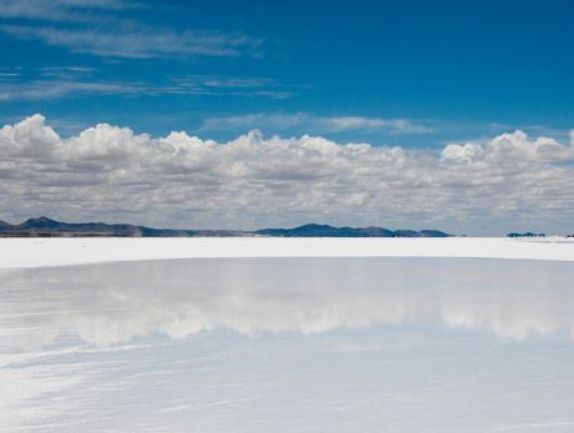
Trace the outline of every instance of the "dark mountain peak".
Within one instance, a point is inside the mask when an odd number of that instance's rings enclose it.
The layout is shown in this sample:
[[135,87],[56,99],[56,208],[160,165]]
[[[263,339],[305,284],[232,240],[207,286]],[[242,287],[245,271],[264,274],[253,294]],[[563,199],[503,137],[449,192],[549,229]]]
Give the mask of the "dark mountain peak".
[[45,216],[39,216],[41,217],[33,218],[29,218],[29,219],[24,222],[26,223],[57,223],[59,222],[55,220],[47,217]]
[[62,226],[67,224],[56,221],[44,216],[37,218],[31,218],[24,222],[21,226],[25,228],[54,228]]
[[388,229],[380,227],[374,226],[370,226],[364,228],[354,229],[356,230],[362,234],[367,237],[393,237],[394,233],[394,232]]
[[421,233],[415,230],[406,229],[403,229],[399,230],[395,230],[394,233],[394,237],[421,237]]
[[325,224],[310,223],[295,228],[291,230],[307,230],[326,229],[335,229],[335,227]]
[[423,237],[449,237],[450,235],[442,231],[438,230],[424,229],[426,230],[421,230],[420,232]]

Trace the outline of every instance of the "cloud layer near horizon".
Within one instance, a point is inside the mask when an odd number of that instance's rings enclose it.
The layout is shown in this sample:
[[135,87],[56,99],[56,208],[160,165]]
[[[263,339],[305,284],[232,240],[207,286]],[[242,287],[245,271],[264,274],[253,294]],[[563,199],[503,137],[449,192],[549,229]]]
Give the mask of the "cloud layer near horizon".
[[340,144],[324,138],[305,135],[297,138],[265,137],[256,130],[226,143],[204,140],[179,131],[159,138],[108,124],[99,124],[69,138],[62,138],[48,125],[43,115],[35,115],[0,129],[0,190],[3,206],[2,218],[15,219],[45,214],[70,220],[99,219],[181,227],[246,227],[296,224],[307,221],[320,221],[353,225],[370,224],[393,226],[435,227],[451,230],[475,232],[527,227],[569,231],[568,225],[574,215],[574,145],[545,137],[531,138],[521,131],[503,134],[483,143],[448,144],[440,153],[427,150],[408,151],[400,147],[377,147],[361,143]]

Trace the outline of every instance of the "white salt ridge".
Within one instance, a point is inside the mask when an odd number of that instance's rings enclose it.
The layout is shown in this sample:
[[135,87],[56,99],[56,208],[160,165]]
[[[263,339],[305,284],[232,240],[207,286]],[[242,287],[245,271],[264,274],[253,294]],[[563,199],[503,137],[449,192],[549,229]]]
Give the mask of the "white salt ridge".
[[450,257],[574,261],[574,240],[562,238],[531,239],[487,238],[452,238],[74,238],[42,238],[0,239],[0,269],[40,267],[126,261],[196,258],[271,257]]

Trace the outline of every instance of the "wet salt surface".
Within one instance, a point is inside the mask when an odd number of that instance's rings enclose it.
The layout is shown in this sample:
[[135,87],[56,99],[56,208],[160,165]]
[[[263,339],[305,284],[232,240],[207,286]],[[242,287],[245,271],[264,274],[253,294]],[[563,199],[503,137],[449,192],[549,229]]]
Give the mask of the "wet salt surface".
[[430,258],[232,258],[133,262],[5,271],[0,274],[0,431],[83,432],[451,432],[574,432],[574,264],[566,262]]

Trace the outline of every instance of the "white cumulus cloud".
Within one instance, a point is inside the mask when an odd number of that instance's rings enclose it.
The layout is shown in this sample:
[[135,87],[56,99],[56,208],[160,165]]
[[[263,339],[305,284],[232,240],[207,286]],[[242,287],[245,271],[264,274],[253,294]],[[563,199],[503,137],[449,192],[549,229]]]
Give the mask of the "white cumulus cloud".
[[443,160],[454,160],[470,162],[483,160],[504,162],[505,161],[531,161],[535,162],[548,161],[566,161],[574,158],[574,146],[563,145],[553,138],[544,137],[530,138],[524,131],[518,130],[512,133],[506,133],[499,135],[483,146],[477,144],[469,143],[463,145],[455,144],[446,145],[442,153]]
[[121,221],[179,227],[258,227],[274,225],[289,225],[313,221],[355,225],[376,224],[391,227],[436,228],[469,233],[514,229],[573,231],[570,222],[574,214],[574,145],[545,137],[531,138],[521,131],[500,135],[484,143],[448,144],[441,152],[374,146],[364,143],[339,143],[322,137],[305,135],[293,138],[267,137],[255,130],[224,143],[188,135],[184,132],[173,132],[164,137],[136,133],[130,128],[99,124],[68,138],[60,137],[42,115],[35,115],[0,130],[0,194],[3,199],[3,219],[14,220],[42,214],[69,220],[94,220]]

